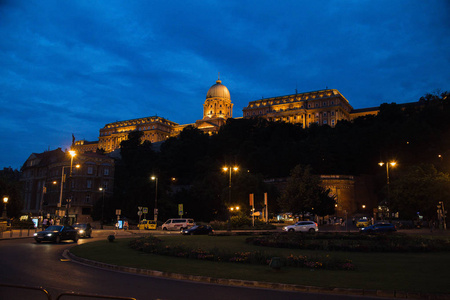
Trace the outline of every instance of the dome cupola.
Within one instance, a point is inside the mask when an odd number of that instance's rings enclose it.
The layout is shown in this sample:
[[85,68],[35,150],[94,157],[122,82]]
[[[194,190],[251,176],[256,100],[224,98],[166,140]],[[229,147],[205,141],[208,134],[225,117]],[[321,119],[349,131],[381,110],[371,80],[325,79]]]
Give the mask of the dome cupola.
[[230,93],[226,86],[222,85],[220,78],[221,77],[219,77],[215,84],[208,90],[207,94],[206,99],[213,98],[217,98],[215,97],[222,98],[231,99],[230,97]]

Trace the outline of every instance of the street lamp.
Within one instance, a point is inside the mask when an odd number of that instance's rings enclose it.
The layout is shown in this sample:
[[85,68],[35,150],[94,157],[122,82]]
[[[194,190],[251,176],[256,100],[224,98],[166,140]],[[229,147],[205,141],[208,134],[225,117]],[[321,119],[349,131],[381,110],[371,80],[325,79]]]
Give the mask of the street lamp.
[[390,190],[389,183],[390,185],[389,176],[389,164],[391,167],[395,167],[396,166],[396,162],[394,161],[390,161],[392,162],[380,162],[379,165],[380,166],[386,165],[387,183],[387,206],[386,204],[388,211],[388,217],[390,220],[389,204],[390,206]]
[[104,213],[104,199],[105,189],[107,188],[100,187],[99,190],[100,191],[102,192],[102,207],[101,222],[101,229],[103,229],[103,225]]
[[156,223],[158,214],[157,203],[157,198],[158,182],[158,177],[154,176],[153,177],[152,175],[151,180],[155,181],[155,199],[154,216],[154,220]]
[[9,197],[8,196],[4,196],[3,199],[4,205],[4,209],[2,214],[2,218],[5,219],[7,219],[7,206],[6,206],[9,199]]
[[[62,166],[61,181],[60,191],[60,195],[59,200],[58,207],[61,207],[62,205],[63,188],[63,184],[66,180],[65,172],[64,173],[65,168],[71,167],[71,171],[72,170],[72,166]],[[78,164],[74,166],[76,167],[74,168],[79,168],[82,166]],[[55,184],[58,182],[54,181],[53,184]]]
[[[73,151],[69,151],[74,153],[71,153],[71,165],[69,166],[62,166],[61,178],[60,189],[60,193],[59,202],[57,206],[61,209],[60,210],[63,211],[61,208],[62,206],[63,190],[64,186],[64,182],[66,182],[65,169],[70,167],[70,174],[69,179],[71,179],[72,175],[73,165],[73,157],[77,154]],[[70,201],[67,201],[66,206],[66,223],[68,220],[67,221],[68,216],[68,202]],[[82,165],[79,164],[75,165],[75,168],[80,168],[81,166]],[[69,187],[69,188],[71,192],[71,187]],[[69,184],[71,184],[70,180],[69,182]],[[58,215],[61,215],[59,212]]]
[[240,169],[236,166],[232,167],[224,166],[223,169],[224,172],[228,172],[229,170],[229,204],[231,204],[231,188],[232,186],[231,181],[232,183],[231,178],[232,170],[236,172]]
[[231,206],[233,207],[229,207],[229,212],[228,216],[229,216],[228,222],[227,231],[231,231],[231,215],[233,212],[237,212],[241,209],[240,208],[239,206]]
[[76,156],[76,152],[74,150],[70,150],[69,153],[71,157],[70,173],[70,178],[72,175],[72,170],[73,162],[73,158]]

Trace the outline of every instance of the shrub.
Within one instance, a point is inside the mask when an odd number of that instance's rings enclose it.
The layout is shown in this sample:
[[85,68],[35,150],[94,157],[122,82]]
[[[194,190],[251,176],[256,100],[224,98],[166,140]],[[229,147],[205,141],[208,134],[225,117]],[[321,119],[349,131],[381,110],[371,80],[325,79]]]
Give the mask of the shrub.
[[[259,251],[235,252],[228,252],[217,249],[213,249],[208,251],[198,248],[193,249],[185,246],[167,246],[158,238],[150,235],[143,237],[137,238],[131,241],[129,245],[133,249],[149,253],[168,256],[181,257],[189,259],[196,259],[220,262],[228,262],[250,264],[268,265],[273,257],[270,255],[264,254]],[[328,269],[339,270],[354,270],[355,268],[351,261],[332,258],[328,257],[330,256],[309,258],[305,256],[295,256],[291,255],[287,257],[280,257],[279,260],[282,266]]]
[[263,236],[250,237],[245,240],[248,243],[261,246],[287,248],[334,251],[376,252],[418,252],[441,251],[450,251],[450,239],[431,239],[418,236],[412,236],[401,234],[386,234],[364,235],[357,233],[321,233],[312,235],[295,233],[274,233],[274,234]]

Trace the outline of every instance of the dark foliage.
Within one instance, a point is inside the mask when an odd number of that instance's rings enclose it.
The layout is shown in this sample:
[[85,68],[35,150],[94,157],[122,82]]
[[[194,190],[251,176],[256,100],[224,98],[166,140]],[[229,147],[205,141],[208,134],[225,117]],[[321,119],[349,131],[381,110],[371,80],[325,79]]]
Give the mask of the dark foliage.
[[[183,203],[185,207],[185,217],[193,217],[197,220],[228,219],[226,205],[235,204],[248,211],[248,194],[254,193],[256,210],[264,207],[263,196],[266,191],[269,196],[269,211],[273,213],[281,211],[276,200],[280,192],[272,185],[263,184],[263,179],[287,178],[295,165],[310,165],[312,174],[367,175],[375,178],[374,193],[378,192],[380,202],[386,195],[386,175],[384,170],[377,165],[379,161],[397,160],[398,166],[390,172],[392,185],[399,178],[399,174],[407,167],[422,164],[432,165],[438,172],[449,173],[450,169],[450,112],[448,92],[426,95],[417,102],[408,105],[382,104],[378,115],[358,118],[352,121],[339,121],[335,128],[314,125],[306,129],[298,125],[279,122],[272,122],[262,119],[229,119],[216,135],[209,136],[194,127],[186,127],[178,137],[171,138],[161,145],[160,152],[154,152],[150,143],[141,141],[141,132],[132,132],[128,140],[121,144],[122,159],[117,160],[115,197],[108,208],[109,217],[114,217],[115,208],[121,208],[125,216],[136,218],[137,206],[149,207],[149,212],[153,212],[156,184],[149,179],[152,174],[158,176],[158,204],[160,220],[171,217],[177,217],[177,204]],[[241,169],[233,175],[232,204],[229,200],[228,177],[222,170],[223,165],[237,165]],[[327,214],[330,205],[322,205],[328,208],[319,213]]]

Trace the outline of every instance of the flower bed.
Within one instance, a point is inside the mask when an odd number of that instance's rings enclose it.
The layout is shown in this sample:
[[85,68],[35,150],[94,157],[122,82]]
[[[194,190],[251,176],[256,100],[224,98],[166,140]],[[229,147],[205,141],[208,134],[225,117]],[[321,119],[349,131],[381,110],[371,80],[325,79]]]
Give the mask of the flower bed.
[[247,243],[260,246],[284,248],[334,251],[376,252],[420,252],[443,251],[450,251],[450,243],[449,239],[441,238],[435,238],[433,239],[401,234],[380,234],[368,235],[357,233],[324,233],[315,234],[283,233],[276,233],[264,236],[250,237],[246,239]]
[[[154,254],[179,257],[211,261],[268,265],[273,257],[266,255],[258,251],[238,252],[228,252],[215,249],[207,251],[199,248],[193,249],[183,246],[171,246],[165,245],[161,239],[148,235],[148,236],[137,238],[129,242],[132,249]],[[350,260],[344,259],[330,258],[329,256],[323,257],[319,257],[295,256],[291,254],[289,257],[280,257],[281,266],[299,267],[315,269],[350,270],[354,270],[355,266]]]

